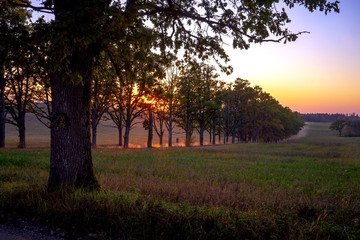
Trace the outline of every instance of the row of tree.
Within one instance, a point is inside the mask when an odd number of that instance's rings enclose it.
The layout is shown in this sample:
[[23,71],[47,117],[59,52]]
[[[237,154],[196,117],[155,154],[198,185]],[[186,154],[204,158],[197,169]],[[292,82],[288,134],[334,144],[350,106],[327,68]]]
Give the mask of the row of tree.
[[[288,108],[282,107],[275,99],[265,92],[259,86],[251,87],[249,81],[238,78],[233,83],[227,84],[225,82],[217,80],[217,75],[213,67],[203,63],[191,62],[186,65],[179,68],[178,74],[175,74],[176,70],[172,69],[168,76],[167,80],[160,85],[167,89],[160,97],[158,101],[162,107],[154,109],[155,113],[155,121],[160,126],[163,121],[169,131],[169,144],[171,147],[171,139],[172,123],[174,123],[185,131],[186,135],[186,145],[190,145],[192,141],[193,132],[199,133],[200,145],[204,145],[204,132],[209,133],[209,141],[215,145],[217,136],[219,142],[225,143],[239,141],[249,142],[266,141],[264,142],[278,141],[297,133],[305,123],[299,114],[293,112]],[[161,142],[161,135],[158,134]],[[155,129],[160,128],[155,125]]]
[[[152,51],[154,40],[147,29],[139,27],[128,32],[126,41],[116,42],[96,58],[91,79],[91,101],[90,114],[92,134],[92,146],[96,148],[97,128],[101,120],[112,120],[118,128],[119,138],[119,146],[129,147],[130,131],[139,118],[144,118],[143,126],[149,130],[148,147],[152,146],[153,131],[159,136],[161,146],[163,146],[163,137],[166,130],[169,134],[168,146],[172,146],[172,134],[174,126],[181,127],[186,133],[186,147],[192,144],[194,131],[199,133],[200,145],[204,145],[204,133],[208,131],[211,144],[215,144],[216,137],[224,143],[239,141],[250,142],[263,141],[268,142],[282,140],[298,132],[304,124],[300,115],[282,106],[272,97],[258,86],[251,87],[249,81],[238,78],[234,83],[227,84],[218,80],[218,74],[213,66],[187,58],[174,64],[167,64],[175,59],[171,56],[165,58]],[[19,133],[19,147],[25,147],[25,114],[32,111],[45,126],[50,128],[52,122],[60,122],[63,127],[69,124],[67,118],[61,114],[52,115],[52,94],[50,89],[48,69],[52,67],[45,61],[48,57],[38,44],[44,41],[42,21],[31,24],[26,20],[30,13],[18,8],[20,14],[2,27],[8,27],[6,37],[12,40],[4,55],[8,58],[3,63],[3,69],[1,77],[2,91],[2,123],[7,122],[17,126]],[[71,81],[82,82],[81,77],[73,74]],[[4,147],[4,131],[1,136]],[[7,112],[10,116],[3,121]]]
[[[41,107],[37,112],[48,114],[51,136],[50,173],[48,186],[50,190],[62,187],[81,187],[98,188],[98,183],[94,174],[92,162],[90,133],[91,127],[90,115],[93,115],[93,124],[96,125],[96,113],[90,114],[102,100],[111,102],[110,110],[122,109],[126,136],[134,112],[141,115],[141,109],[134,107],[133,102],[137,102],[143,106],[151,102],[139,95],[152,92],[157,80],[164,75],[172,54],[176,54],[181,49],[188,64],[194,55],[201,61],[214,57],[216,61],[229,59],[223,48],[227,36],[231,36],[233,48],[247,49],[253,43],[295,41],[301,32],[293,33],[285,26],[291,21],[282,5],[290,7],[301,5],[311,11],[318,10],[327,13],[331,11],[339,12],[338,1],[281,1],[276,0],[262,1],[230,1],[226,0],[214,1],[192,1],[174,0],[162,1],[74,0],[70,1],[46,0],[35,6],[29,0],[1,0],[0,5],[0,47],[1,119],[2,126],[5,106],[12,103],[13,123],[22,129],[23,113],[28,109]],[[244,113],[233,109],[232,100],[225,100],[221,105],[229,119],[223,117],[225,133],[235,133],[242,138],[252,140],[261,138],[263,130],[256,119],[252,119],[251,132],[237,127],[235,131],[231,126],[238,126],[236,114]],[[206,125],[192,115],[192,108],[189,102],[187,108],[177,114],[188,120],[183,121],[189,138],[196,122],[200,131],[206,129]],[[104,100],[101,84],[94,83],[105,79],[116,80],[106,91],[120,90],[128,98],[118,97],[118,104],[114,99]],[[26,24],[27,9],[48,13],[53,15],[52,21],[39,20],[34,24]],[[262,116],[258,119],[272,119],[272,114],[275,110],[265,114],[262,110],[261,100],[250,100],[249,104],[260,105],[250,116]],[[183,93],[196,73],[184,74]],[[47,110],[40,103],[50,103]],[[273,123],[269,126],[280,128],[280,124]],[[193,68],[186,64],[183,71]],[[153,126],[149,117],[149,130]],[[179,101],[185,101],[187,97],[181,97]],[[104,66],[108,71],[101,71]],[[116,73],[116,78],[109,77]],[[94,97],[99,90],[99,97]],[[130,102],[125,107],[123,102]],[[221,69],[226,70],[220,63]]]
[[[276,100],[257,86],[252,88],[248,81],[239,78],[229,84],[218,80],[218,75],[215,68],[205,63],[187,59],[171,65],[165,63],[163,58],[151,52],[151,37],[147,43],[146,38],[141,43],[132,44],[134,38],[146,35],[134,32],[127,41],[113,46],[99,55],[94,66],[91,82],[91,103],[90,114],[92,134],[92,145],[96,148],[97,127],[101,120],[112,120],[118,128],[119,138],[118,146],[129,147],[130,131],[139,118],[144,118],[143,127],[149,130],[148,141],[148,147],[152,146],[153,131],[157,134],[163,147],[163,134],[168,131],[168,146],[172,146],[172,133],[175,126],[182,128],[186,134],[186,146],[192,145],[194,131],[199,133],[200,145],[204,145],[204,133],[208,131],[210,143],[215,144],[217,136],[219,142],[225,143],[239,141],[250,142],[263,141],[267,142],[278,141],[297,133],[304,124],[301,116],[287,108],[282,107]],[[59,121],[64,128],[68,123],[67,118],[60,114],[52,117],[52,94],[49,86],[46,61],[47,56],[30,41],[39,37],[36,27],[43,23],[27,24],[22,23],[23,29],[14,36],[14,41],[23,46],[15,51],[8,53],[8,61],[4,66],[3,76],[2,107],[11,116],[5,121],[16,126],[19,132],[19,147],[25,147],[25,112],[33,112],[41,122],[50,128],[53,121]]]

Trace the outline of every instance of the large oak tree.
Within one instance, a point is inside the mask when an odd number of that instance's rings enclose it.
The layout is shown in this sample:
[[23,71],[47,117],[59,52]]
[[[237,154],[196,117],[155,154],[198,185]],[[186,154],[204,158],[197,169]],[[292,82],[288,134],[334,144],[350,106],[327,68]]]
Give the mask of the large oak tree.
[[[170,49],[184,48],[187,55],[194,54],[203,59],[213,56],[218,56],[226,60],[228,58],[222,47],[224,36],[232,36],[234,48],[248,48],[251,43],[291,41],[295,40],[299,33],[292,33],[284,25],[290,21],[285,11],[275,6],[280,0],[249,0],[229,1],[225,0],[213,1],[208,0],[198,1],[166,0],[144,1],[131,0],[125,1],[97,0],[45,0],[41,6],[32,6],[28,0],[5,0],[14,4],[31,8],[35,10],[48,12],[54,14],[54,21],[52,21],[51,42],[49,57],[52,61],[52,69],[50,75],[53,105],[51,120],[51,161],[50,166],[49,189],[72,186],[96,188],[98,184],[94,175],[91,155],[90,122],[91,79],[95,57],[114,40],[120,41],[126,34],[126,29],[146,24],[157,38],[158,47],[164,52]],[[332,10],[338,11],[338,1],[332,2],[325,0],[282,0],[284,4],[290,7],[297,5],[302,5],[311,11],[316,10],[328,12]],[[276,39],[270,39],[273,35]]]

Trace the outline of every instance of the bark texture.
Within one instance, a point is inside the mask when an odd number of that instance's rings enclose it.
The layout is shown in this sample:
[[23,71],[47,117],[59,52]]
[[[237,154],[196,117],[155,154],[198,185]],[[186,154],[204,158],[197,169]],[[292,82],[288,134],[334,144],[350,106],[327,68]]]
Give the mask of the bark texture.
[[129,138],[130,134],[131,126],[128,122],[126,122],[125,127],[124,143],[124,148],[128,148],[129,146]]
[[200,139],[200,146],[203,146],[204,144],[204,134],[205,128],[202,124],[202,126],[200,126],[200,133],[199,131]]
[[122,126],[117,126],[118,130],[118,145],[121,146],[123,145]]
[[5,108],[5,80],[4,73],[2,72],[0,72],[0,148],[6,147],[5,146],[5,117],[6,113]]
[[173,106],[172,99],[169,104],[169,118],[168,135],[168,147],[172,147],[172,137],[173,121]]
[[97,147],[97,125],[96,125],[92,123],[92,147],[95,148]]
[[149,109],[149,122],[148,137],[147,147],[150,148],[152,148],[153,131],[153,116],[152,111],[153,110]]
[[63,75],[60,71],[52,80],[53,107],[51,127],[51,150],[50,173],[48,187],[51,190],[61,187],[86,187],[95,188],[99,186],[94,176],[91,152],[90,131],[90,79],[88,75],[85,79],[84,84],[67,84],[63,79]]
[[[64,1],[54,0],[55,26],[55,32],[53,44],[53,51],[60,56],[56,56],[53,52],[50,60],[57,66],[57,70],[51,73],[50,82],[52,93],[52,100],[53,107],[51,115],[51,145],[50,172],[48,184],[49,190],[54,190],[60,188],[77,188],[84,187],[90,189],[97,189],[99,186],[94,174],[91,154],[90,115],[91,89],[91,80],[93,69],[94,59],[101,50],[101,39],[95,37],[99,32],[99,20],[103,15],[105,9],[111,1],[107,0],[84,1],[80,0]],[[93,36],[92,40],[89,36]]]
[[25,133],[25,112],[19,116],[18,122],[17,120],[18,126],[19,139],[18,148],[26,148]]
[[91,135],[92,139],[91,143],[93,148],[96,148],[97,146],[97,129],[100,119],[102,115],[103,114],[100,114],[98,109],[96,105],[94,104],[92,105],[91,114]]

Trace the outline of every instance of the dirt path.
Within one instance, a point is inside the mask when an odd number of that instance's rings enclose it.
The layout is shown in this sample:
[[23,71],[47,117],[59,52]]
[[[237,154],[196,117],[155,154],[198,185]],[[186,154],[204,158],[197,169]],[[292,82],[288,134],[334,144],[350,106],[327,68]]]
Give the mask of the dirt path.
[[306,136],[308,132],[310,123],[306,123],[306,125],[301,129],[297,135],[292,136],[289,138],[287,139],[290,140],[296,140],[302,138]]
[[56,236],[50,236],[49,234],[45,233],[41,227],[33,225],[23,222],[23,224],[0,224],[0,239],[3,240],[62,240],[64,239]]

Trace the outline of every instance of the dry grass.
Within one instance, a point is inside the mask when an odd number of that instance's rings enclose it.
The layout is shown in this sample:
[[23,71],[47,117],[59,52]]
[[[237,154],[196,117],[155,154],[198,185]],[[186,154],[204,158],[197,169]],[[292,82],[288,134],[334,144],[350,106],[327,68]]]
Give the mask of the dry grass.
[[[275,144],[244,144],[187,148],[155,149],[118,149],[102,148],[94,150],[93,155],[95,171],[102,187],[102,191],[91,193],[79,191],[72,193],[47,193],[45,189],[48,173],[49,150],[45,148],[24,150],[8,149],[0,150],[0,202],[3,214],[30,215],[38,215],[41,221],[48,220],[48,224],[68,229],[69,236],[78,237],[93,231],[103,234],[104,238],[118,236],[137,239],[267,239],[358,239],[360,233],[360,155],[358,144],[360,139],[337,138],[327,130],[327,125],[316,124],[310,126],[308,136],[301,139]],[[73,224],[80,229],[76,232],[72,232]]]
[[[252,154],[246,154],[210,153],[186,150],[168,150],[164,151],[121,152],[115,157],[109,152],[96,153],[101,160],[96,162],[99,180],[104,188],[110,190],[133,192],[156,197],[172,202],[186,202],[202,206],[219,207],[249,211],[267,209],[286,209],[291,210],[299,206],[306,205],[311,208],[335,210],[339,208],[356,209],[360,207],[359,197],[360,192],[353,190],[359,188],[360,177],[358,160],[351,160],[306,158],[295,156],[271,156]],[[343,201],[346,196],[347,201]]]

